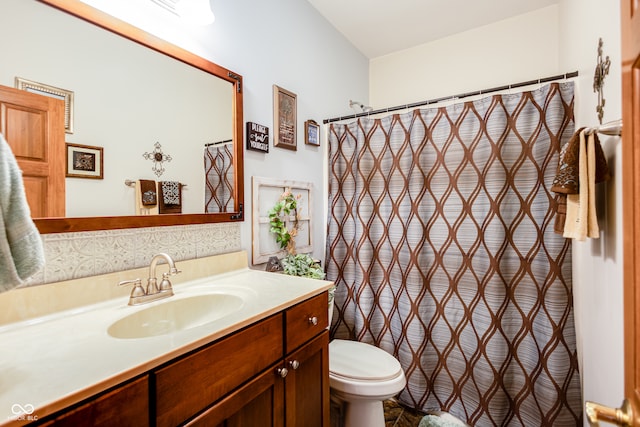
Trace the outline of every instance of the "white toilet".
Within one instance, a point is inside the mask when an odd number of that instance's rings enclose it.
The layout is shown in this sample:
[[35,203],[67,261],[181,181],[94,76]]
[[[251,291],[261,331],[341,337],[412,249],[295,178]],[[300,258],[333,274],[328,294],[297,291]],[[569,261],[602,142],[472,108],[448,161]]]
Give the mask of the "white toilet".
[[344,427],[385,427],[383,401],[398,394],[406,385],[406,378],[398,360],[380,348],[361,342],[336,339],[329,343],[329,380],[332,399],[337,399],[344,404],[345,414]]

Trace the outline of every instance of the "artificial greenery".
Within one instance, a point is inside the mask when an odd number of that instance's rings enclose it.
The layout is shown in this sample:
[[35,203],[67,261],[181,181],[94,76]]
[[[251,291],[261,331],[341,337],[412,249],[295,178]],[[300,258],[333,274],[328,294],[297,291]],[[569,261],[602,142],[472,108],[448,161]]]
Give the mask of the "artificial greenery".
[[310,256],[306,254],[289,254],[281,260],[284,269],[284,273],[289,275],[319,279],[324,279],[325,274],[318,261],[315,260]]
[[[297,233],[298,227],[297,198],[287,189],[281,196],[277,203],[268,212],[270,224],[270,233],[274,234],[275,238],[281,249],[287,249],[289,253],[295,252],[295,242],[293,239]],[[289,231],[281,217],[289,217],[295,213],[295,218],[293,228]]]

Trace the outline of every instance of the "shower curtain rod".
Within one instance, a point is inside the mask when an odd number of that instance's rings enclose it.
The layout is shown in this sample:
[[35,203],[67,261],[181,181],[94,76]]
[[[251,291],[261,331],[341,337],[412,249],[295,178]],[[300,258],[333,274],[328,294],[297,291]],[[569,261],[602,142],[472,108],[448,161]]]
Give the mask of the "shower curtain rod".
[[233,140],[231,139],[226,139],[228,140],[224,140],[210,143],[207,143],[203,146],[207,147],[217,145],[224,145],[222,144],[233,142]]
[[436,103],[444,101],[485,94],[521,87],[537,84],[572,78],[578,76],[578,71],[562,74],[518,83],[471,92],[444,97],[408,104],[365,112],[323,120],[323,124],[377,114],[412,108]]

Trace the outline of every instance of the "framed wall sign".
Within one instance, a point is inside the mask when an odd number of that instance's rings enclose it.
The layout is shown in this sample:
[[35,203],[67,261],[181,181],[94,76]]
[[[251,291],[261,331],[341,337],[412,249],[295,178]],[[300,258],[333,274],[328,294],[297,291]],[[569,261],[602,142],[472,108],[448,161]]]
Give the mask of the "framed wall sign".
[[305,123],[305,143],[310,145],[319,146],[320,144],[320,128],[318,123],[313,120],[307,120]]
[[19,77],[15,77],[15,86],[17,89],[24,90],[28,92],[51,97],[63,100],[65,105],[65,132],[71,134],[73,133],[73,114],[74,92],[29,80]]
[[265,126],[255,123],[251,122],[247,122],[246,125],[246,149],[268,153],[269,151],[269,128]]
[[66,176],[71,177],[95,179],[103,179],[103,148],[92,146],[66,143],[66,147],[67,151],[66,155],[67,159],[66,164]]
[[274,146],[293,150],[297,150],[296,143],[297,104],[297,95],[276,85],[273,85],[274,119]]

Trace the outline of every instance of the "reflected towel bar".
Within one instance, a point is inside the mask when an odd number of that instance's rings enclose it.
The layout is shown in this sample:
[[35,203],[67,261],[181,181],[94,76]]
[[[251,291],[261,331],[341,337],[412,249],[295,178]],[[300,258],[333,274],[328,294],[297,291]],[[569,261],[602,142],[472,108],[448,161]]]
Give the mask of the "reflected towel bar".
[[[136,183],[136,181],[128,179],[127,179],[124,181],[125,185],[132,187],[135,187]],[[185,187],[188,185],[186,184],[180,183],[181,187]]]

